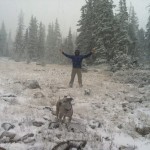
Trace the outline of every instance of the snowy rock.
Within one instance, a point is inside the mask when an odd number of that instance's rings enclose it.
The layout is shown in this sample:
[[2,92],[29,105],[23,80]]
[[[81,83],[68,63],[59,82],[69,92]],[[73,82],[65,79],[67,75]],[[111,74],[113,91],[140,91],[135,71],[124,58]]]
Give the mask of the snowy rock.
[[100,122],[95,120],[91,120],[89,123],[89,125],[92,129],[99,128],[101,127],[101,123]]
[[121,129],[123,128],[122,124],[121,124],[117,126],[120,130]]
[[12,94],[6,94],[1,97],[18,97],[16,95]]
[[7,150],[5,148],[1,147],[0,146],[0,150]]
[[49,127],[47,128],[51,129],[55,129],[60,127],[60,126],[59,122],[50,122]]
[[2,99],[7,102],[11,105],[14,105],[18,103],[16,98],[14,97],[3,97]]
[[35,143],[36,142],[35,138],[29,138],[29,139],[22,141],[26,144],[31,143]]
[[59,140],[60,138],[61,140],[62,134],[56,134],[56,136]]
[[52,111],[52,108],[47,106],[42,109],[48,109],[46,110]]
[[44,125],[44,123],[39,121],[36,121],[32,122],[33,126],[40,127],[43,125]]
[[122,103],[122,107],[124,108],[128,106],[126,105],[129,103]]
[[84,91],[84,95],[89,95],[87,96],[91,95],[91,90],[89,89],[85,89]]
[[119,150],[134,150],[137,149],[133,146],[121,146],[120,145]]
[[6,131],[10,131],[9,130],[14,128],[15,126],[9,123],[4,123],[0,126]]
[[127,112],[127,109],[125,108],[122,109],[124,110],[122,111]]
[[150,127],[146,127],[140,128],[136,127],[138,128],[135,128],[135,131],[139,133],[140,135],[144,136],[148,134],[150,134]]
[[52,150],[66,150],[69,149],[67,150],[72,149],[74,148],[75,150],[79,150],[84,148],[86,146],[87,142],[88,141],[81,140],[75,141],[77,140],[68,140],[70,141],[62,142],[58,143],[57,145],[52,148]]
[[139,90],[139,94],[145,94],[145,91],[143,90]]
[[130,102],[136,101],[140,99],[138,98],[137,98],[133,96],[134,97],[130,96],[126,96],[125,99],[126,100]]
[[45,66],[46,65],[45,62],[38,62],[40,61],[36,62],[36,65]]
[[0,135],[0,139],[2,139],[4,137],[8,137],[9,139],[13,139],[16,135],[16,134],[11,132],[5,131]]
[[39,85],[38,81],[34,80],[27,80],[27,81],[23,83],[26,88],[33,89],[37,89],[37,88],[41,89],[40,85]]
[[45,148],[41,146],[37,147],[31,147],[26,150],[45,150]]
[[37,98],[44,98],[45,97],[43,93],[41,92],[37,92],[33,94],[35,95],[32,97]]
[[85,133],[86,131],[86,127],[85,126],[78,123],[70,123],[67,128],[68,130],[68,132],[72,132],[81,133]]
[[29,133],[25,135],[21,138],[21,141],[24,141],[28,139],[29,138],[34,137],[34,134],[33,133]]
[[23,142],[26,144],[30,143],[34,143],[36,141],[34,137],[34,134],[32,133],[30,133],[25,135],[19,139],[18,140],[18,141],[22,141]]

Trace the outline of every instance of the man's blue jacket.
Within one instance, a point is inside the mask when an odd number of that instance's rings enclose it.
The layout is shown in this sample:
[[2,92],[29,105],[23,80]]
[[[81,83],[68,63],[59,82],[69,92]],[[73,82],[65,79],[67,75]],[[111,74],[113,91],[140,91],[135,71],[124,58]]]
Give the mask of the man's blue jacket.
[[77,55],[79,56],[73,55],[69,55],[63,52],[62,53],[62,54],[71,59],[72,59],[72,62],[73,68],[81,68],[82,61],[83,59],[88,57],[92,55],[92,52],[89,53],[85,55]]

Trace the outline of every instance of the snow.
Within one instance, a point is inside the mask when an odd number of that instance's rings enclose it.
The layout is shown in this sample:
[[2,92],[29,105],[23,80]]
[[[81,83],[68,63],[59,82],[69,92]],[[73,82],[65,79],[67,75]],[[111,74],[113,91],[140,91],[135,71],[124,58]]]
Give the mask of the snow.
[[[70,79],[71,66],[58,65],[54,64],[49,64],[43,67],[35,64],[36,63],[27,64],[24,62],[15,62],[6,58],[0,58],[0,125],[3,123],[10,123],[16,126],[9,131],[15,133],[19,138],[29,133],[34,133],[35,142],[29,143],[18,142],[16,143],[1,143],[0,145],[8,150],[30,150],[34,148],[37,150],[45,150],[50,149],[59,142],[69,139],[87,139],[87,144],[84,150],[118,150],[120,146],[132,147],[138,150],[150,150],[150,134],[143,137],[136,132],[135,131],[135,127],[145,125],[150,126],[150,106],[149,101],[145,101],[141,104],[136,102],[131,103],[125,98],[129,96],[142,98],[144,95],[139,93],[139,88],[131,84],[127,84],[115,80],[112,78],[116,75],[108,71],[108,66],[103,64],[103,66],[95,67],[90,67],[88,72],[83,74],[83,88],[78,88],[77,78],[75,81],[73,89],[68,87],[68,83]],[[54,109],[57,101],[59,98],[65,95],[71,95],[74,99],[74,103],[73,108],[74,112],[73,116],[72,123],[79,124],[86,129],[86,133],[76,133],[68,132],[63,125],[60,129],[48,129],[49,123],[50,121],[54,122],[55,118],[48,109],[43,109],[47,106]],[[22,84],[28,80],[38,80],[41,89],[28,89]],[[44,125],[40,127],[36,127],[32,125],[32,121],[39,121],[44,122]],[[41,98],[34,98],[35,92],[42,92],[45,97]],[[84,95],[84,89],[91,89],[91,95]],[[16,95],[15,100],[11,97],[4,98],[4,95],[12,95],[10,94]],[[124,112],[122,105],[123,103],[127,104],[126,110]],[[94,129],[90,126],[93,122],[96,122]],[[0,134],[5,130],[0,126]],[[100,123],[100,127],[95,126],[98,121]],[[123,127],[118,128],[119,124]],[[61,138],[56,137],[60,134]],[[145,94],[149,93],[148,89]],[[140,121],[139,118],[143,118]]]

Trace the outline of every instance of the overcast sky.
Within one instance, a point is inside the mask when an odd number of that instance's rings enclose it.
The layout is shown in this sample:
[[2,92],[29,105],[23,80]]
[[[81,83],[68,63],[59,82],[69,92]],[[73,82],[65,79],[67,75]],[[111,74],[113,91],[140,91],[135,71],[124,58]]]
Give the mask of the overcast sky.
[[[57,17],[61,28],[61,32],[66,36],[68,32],[70,26],[75,33],[76,31],[76,26],[77,22],[80,18],[80,14],[81,14],[80,10],[83,5],[85,4],[85,0],[0,0],[0,25],[3,20],[4,20],[6,27],[7,31],[11,30],[13,35],[14,35],[16,28],[18,20],[18,15],[22,9],[23,13],[24,11],[24,21],[27,28],[31,17],[31,15],[33,15],[37,17],[38,21],[42,21],[46,26],[51,22],[55,22],[55,20]],[[139,20],[140,27],[146,28],[145,27],[148,17],[148,8],[146,8],[150,2],[149,0],[127,0],[128,7],[131,1],[133,5],[138,16]],[[114,0],[114,3],[118,5],[119,0]]]

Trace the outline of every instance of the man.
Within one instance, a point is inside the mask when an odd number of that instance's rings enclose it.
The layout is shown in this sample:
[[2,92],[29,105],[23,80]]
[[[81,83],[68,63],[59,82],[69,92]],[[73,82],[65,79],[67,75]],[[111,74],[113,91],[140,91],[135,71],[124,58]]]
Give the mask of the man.
[[81,69],[82,61],[83,59],[88,57],[92,55],[95,51],[95,49],[92,49],[91,52],[85,55],[80,55],[80,51],[79,50],[75,50],[75,55],[69,55],[64,52],[61,50],[59,51],[63,52],[61,53],[72,60],[72,65],[73,69],[72,67],[71,79],[69,83],[69,86],[72,87],[73,87],[74,80],[76,73],[78,77],[78,82],[80,87],[82,87],[82,76]]

